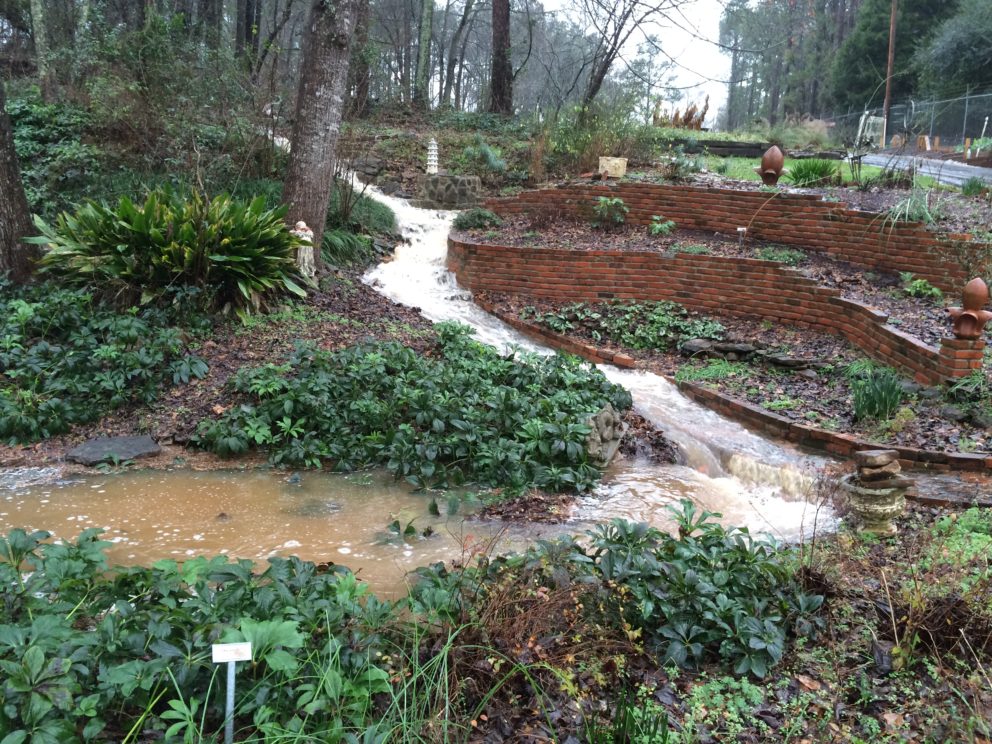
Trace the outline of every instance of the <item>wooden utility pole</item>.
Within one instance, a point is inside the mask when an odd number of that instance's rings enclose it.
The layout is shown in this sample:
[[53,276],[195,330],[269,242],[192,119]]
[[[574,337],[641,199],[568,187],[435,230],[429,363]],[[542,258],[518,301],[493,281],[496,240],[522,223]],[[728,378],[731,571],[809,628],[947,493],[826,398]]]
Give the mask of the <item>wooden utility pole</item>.
[[892,0],[891,9],[887,69],[884,104],[883,105],[882,148],[886,146],[891,104],[891,88],[894,69],[894,60],[897,10],[897,0]]

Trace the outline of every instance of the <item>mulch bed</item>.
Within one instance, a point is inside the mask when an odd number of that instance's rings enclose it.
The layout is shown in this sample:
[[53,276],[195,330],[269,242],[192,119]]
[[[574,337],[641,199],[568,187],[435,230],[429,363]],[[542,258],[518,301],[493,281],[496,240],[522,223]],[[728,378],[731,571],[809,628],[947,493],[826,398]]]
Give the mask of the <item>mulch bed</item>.
[[[941,232],[978,234],[992,231],[992,205],[987,197],[979,196],[967,197],[955,191],[940,189],[931,192],[928,203],[930,208],[939,219],[927,228]],[[884,188],[875,186],[863,191],[853,187],[832,186],[809,188],[793,188],[786,179],[777,186],[783,193],[818,194],[828,200],[845,204],[852,209],[881,214],[898,205],[913,194],[912,188]],[[748,191],[760,191],[762,184],[756,181],[743,181],[711,173],[701,173],[694,176],[691,183],[697,185]]]

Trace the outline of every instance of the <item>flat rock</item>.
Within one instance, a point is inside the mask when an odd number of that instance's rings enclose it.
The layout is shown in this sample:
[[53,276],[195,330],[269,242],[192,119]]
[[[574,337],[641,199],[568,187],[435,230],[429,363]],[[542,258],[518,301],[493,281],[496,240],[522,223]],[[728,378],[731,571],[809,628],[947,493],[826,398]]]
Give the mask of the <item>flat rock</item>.
[[943,418],[955,422],[961,422],[968,418],[968,412],[962,407],[954,405],[946,405],[939,408],[938,415]]
[[858,465],[870,467],[880,467],[888,464],[898,459],[898,453],[896,450],[877,449],[857,451],[853,454],[853,458]]
[[735,354],[741,356],[746,356],[757,351],[757,347],[753,345],[745,343],[723,342],[714,344],[714,349],[719,352],[727,354]]
[[898,461],[893,461],[886,465],[879,467],[859,467],[858,473],[859,479],[863,482],[872,482],[880,480],[884,480],[896,475],[901,472],[901,467]]
[[681,345],[680,350],[683,355],[690,356],[694,356],[700,354],[704,354],[712,349],[714,345],[710,340],[697,338],[688,340]]
[[903,476],[899,476],[882,480],[870,481],[870,487],[874,489],[905,488],[909,488],[915,485],[915,480]]
[[106,437],[89,440],[68,451],[65,456],[67,460],[89,466],[93,466],[103,462],[123,461],[156,455],[161,452],[161,448],[148,434],[138,436]]

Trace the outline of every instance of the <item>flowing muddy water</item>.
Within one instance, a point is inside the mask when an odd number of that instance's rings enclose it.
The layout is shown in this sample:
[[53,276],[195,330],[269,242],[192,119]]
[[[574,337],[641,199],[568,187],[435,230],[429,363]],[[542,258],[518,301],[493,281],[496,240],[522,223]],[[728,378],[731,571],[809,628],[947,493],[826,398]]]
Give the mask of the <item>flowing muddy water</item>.
[[[821,462],[768,441],[684,398],[675,387],[657,375],[601,366],[608,378],[632,391],[636,409],[680,445],[687,457],[687,465],[660,465],[641,460],[616,461],[594,493],[577,499],[570,521],[562,525],[504,526],[460,517],[430,516],[428,494],[415,494],[385,473],[342,475],[307,473],[298,476],[272,471],[144,471],[62,478],[57,470],[0,471],[0,533],[15,527],[42,529],[69,540],[88,527],[105,529],[111,562],[147,564],[158,559],[220,554],[253,559],[294,554],[308,560],[346,564],[382,594],[402,592],[407,571],[438,560],[450,560],[497,540],[500,549],[518,549],[537,538],[578,532],[617,515],[667,528],[673,523],[667,507],[687,498],[708,510],[723,513],[725,522],[792,540],[832,520],[806,503],[816,465]],[[409,243],[399,247],[393,260],[370,271],[365,280],[391,299],[418,308],[432,321],[455,320],[474,327],[479,340],[501,348],[516,346],[547,353],[501,322],[480,310],[444,267],[446,240],[453,213],[417,209],[371,190],[374,196],[394,209]],[[395,518],[403,529],[412,519],[419,534],[427,530],[430,536],[382,542],[383,532]]]
[[[707,509],[722,513],[726,522],[792,540],[811,530],[817,517],[821,528],[832,519],[827,513],[816,514],[806,499],[811,492],[816,470],[825,461],[804,455],[790,446],[773,443],[687,399],[664,378],[647,372],[622,370],[609,365],[599,365],[608,378],[632,391],[635,409],[681,446],[688,462],[683,466],[627,460],[616,463],[595,493],[579,499],[571,517],[580,522],[592,522],[620,516],[668,527],[672,522],[668,507],[687,497]],[[396,302],[419,308],[423,315],[434,321],[454,320],[474,327],[478,339],[499,348],[519,347],[542,352],[548,352],[473,304],[471,293],[462,289],[445,266],[448,230],[455,213],[414,208],[405,201],[383,195],[372,187],[366,193],[393,208],[408,244],[398,246],[393,260],[379,265],[365,276],[366,282]]]

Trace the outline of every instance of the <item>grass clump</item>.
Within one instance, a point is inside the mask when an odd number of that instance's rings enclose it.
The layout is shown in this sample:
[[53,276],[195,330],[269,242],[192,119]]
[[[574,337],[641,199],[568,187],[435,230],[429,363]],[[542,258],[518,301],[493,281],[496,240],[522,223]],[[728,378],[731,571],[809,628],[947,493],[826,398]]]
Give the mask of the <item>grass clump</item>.
[[300,241],[284,224],[285,208],[266,209],[262,197],[245,204],[222,195],[209,201],[195,193],[188,200],[168,189],[152,191],[141,206],[123,197],[115,207],[90,201],[73,213],[61,213],[53,227],[38,219],[35,223],[44,237],[32,239],[49,247],[41,260],[42,270],[70,286],[89,288],[100,297],[121,305],[164,305],[172,302],[178,290],[196,291],[203,310],[250,312],[265,307],[275,299],[288,294],[306,296],[300,286],[295,257]]
[[369,236],[359,235],[349,230],[341,228],[336,228],[324,232],[321,248],[321,255],[324,262],[337,267],[366,267],[375,261],[375,255],[372,240]]
[[585,441],[590,432],[588,417],[609,403],[621,411],[631,407],[630,395],[575,358],[526,356],[510,359],[471,339],[469,329],[452,323],[439,325],[439,347],[433,356],[422,356],[396,343],[367,344],[330,353],[301,345],[286,364],[240,370],[231,382],[245,402],[217,419],[200,423],[198,442],[223,456],[239,454],[254,446],[269,449],[273,463],[319,467],[323,462],[340,471],[381,465],[419,487],[446,487],[468,482],[513,489],[535,486],[552,490],[586,490],[599,478],[599,470],[586,454]]
[[962,183],[960,188],[962,195],[969,197],[981,196],[987,193],[990,189],[989,184],[979,177],[971,177]]
[[829,160],[813,158],[793,160],[786,176],[796,187],[813,187],[829,185],[837,183],[840,178],[840,172],[836,163]]
[[463,231],[474,229],[483,229],[491,227],[498,227],[502,224],[502,220],[493,212],[483,208],[476,207],[461,212],[454,218],[453,225],[454,229]]
[[186,351],[182,333],[167,313],[151,308],[120,313],[84,292],[44,283],[16,289],[3,284],[0,305],[0,440],[10,443],[27,443],[68,431],[71,426],[92,421],[108,410],[133,402],[151,403],[163,385],[184,383],[207,374],[207,364]]
[[918,186],[914,186],[909,195],[890,208],[886,214],[886,222],[890,223],[911,222],[918,222],[926,224],[933,224],[944,217],[943,210],[938,200],[931,198],[933,191],[924,189]]
[[722,359],[714,359],[701,366],[684,365],[676,373],[675,378],[677,382],[695,382],[716,381],[748,375],[748,369],[746,364],[739,362],[734,362]]
[[883,421],[891,418],[902,402],[903,394],[899,376],[893,369],[882,367],[874,367],[853,376],[850,380],[855,420],[873,419]]

